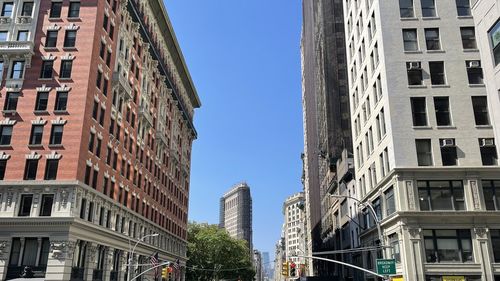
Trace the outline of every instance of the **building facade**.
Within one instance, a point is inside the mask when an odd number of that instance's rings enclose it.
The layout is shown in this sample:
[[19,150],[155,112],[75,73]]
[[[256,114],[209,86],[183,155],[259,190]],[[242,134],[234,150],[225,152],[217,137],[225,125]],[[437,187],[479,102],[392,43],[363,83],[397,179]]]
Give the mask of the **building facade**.
[[[474,19],[476,31],[477,43],[481,56],[482,67],[484,71],[484,76],[487,92],[487,98],[491,120],[494,125],[495,136],[495,140],[500,140],[500,97],[499,93],[500,85],[500,77],[498,66],[500,62],[500,24],[497,23],[500,18],[500,2],[489,0],[472,0],[472,12]],[[500,146],[497,145],[497,153],[500,153]]]
[[[16,279],[26,266],[32,267],[35,277],[43,277],[47,280],[124,280],[128,274],[132,277],[145,270],[150,256],[157,252],[161,261],[179,261],[182,270],[175,274],[183,276],[186,255],[191,146],[196,136],[193,120],[194,109],[201,105],[162,1],[157,0],[143,1],[132,0],[42,1],[0,1],[0,52],[2,85],[0,103],[3,109],[0,124],[0,280]],[[137,248],[132,252],[129,244],[137,241]]]
[[304,211],[304,192],[299,192],[287,198],[283,205],[283,212],[284,218],[283,231],[285,247],[285,257],[286,261],[297,263],[297,265],[306,263],[304,258],[293,257],[297,255],[305,255],[305,235],[302,225],[305,218]]
[[[448,280],[447,276],[468,280],[498,280],[498,266],[500,214],[495,195],[499,188],[500,178],[491,113],[488,109],[486,88],[483,82],[483,66],[477,46],[474,25],[469,1],[403,0],[349,0],[344,2],[344,11],[350,100],[353,135],[357,199],[373,205],[382,227],[382,242],[378,237],[373,218],[367,210],[361,210],[359,238],[362,246],[374,246],[387,245],[392,247],[363,253],[362,258],[364,268],[376,270],[375,262],[377,258],[395,258],[397,262],[397,273],[407,280]],[[366,280],[374,280],[373,276],[365,275]]]
[[219,227],[226,229],[231,237],[247,241],[249,249],[253,256],[253,248],[252,239],[253,235],[252,220],[252,201],[250,187],[245,183],[241,183],[234,186],[227,192],[223,196],[220,200],[220,220]]
[[253,254],[254,252],[253,257],[254,268],[256,273],[254,278],[255,280],[256,281],[263,281],[264,276],[263,267],[262,255],[260,251],[254,249]]
[[[328,195],[337,183],[337,161],[341,156],[343,149],[352,152],[352,141],[346,60],[343,5],[341,0],[303,0],[303,25],[301,46],[304,124],[305,154],[305,190],[308,220],[311,225],[307,228],[311,231],[308,248],[315,252],[329,250],[333,250],[333,241],[330,241],[332,226],[331,214],[329,212],[331,205]],[[314,274],[319,275],[328,274],[328,269],[332,265],[318,260],[309,262],[314,265]]]

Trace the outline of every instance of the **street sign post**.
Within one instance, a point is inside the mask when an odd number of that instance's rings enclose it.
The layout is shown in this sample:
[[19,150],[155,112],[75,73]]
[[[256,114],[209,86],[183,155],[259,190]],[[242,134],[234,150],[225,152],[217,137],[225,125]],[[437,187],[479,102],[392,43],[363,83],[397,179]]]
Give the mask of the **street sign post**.
[[395,259],[377,259],[376,264],[377,262],[377,273],[383,275],[392,275],[396,274],[396,263]]

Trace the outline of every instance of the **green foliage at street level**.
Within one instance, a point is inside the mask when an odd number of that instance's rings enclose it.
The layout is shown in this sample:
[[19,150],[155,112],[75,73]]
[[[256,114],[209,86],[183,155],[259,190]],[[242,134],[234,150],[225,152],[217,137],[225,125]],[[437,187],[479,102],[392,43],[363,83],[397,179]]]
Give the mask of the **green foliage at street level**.
[[245,240],[232,239],[225,230],[213,225],[201,224],[190,222],[188,229],[188,250],[187,254],[188,258],[187,267],[188,267],[186,277],[188,281],[228,280],[254,281],[255,272],[252,264],[250,251]]

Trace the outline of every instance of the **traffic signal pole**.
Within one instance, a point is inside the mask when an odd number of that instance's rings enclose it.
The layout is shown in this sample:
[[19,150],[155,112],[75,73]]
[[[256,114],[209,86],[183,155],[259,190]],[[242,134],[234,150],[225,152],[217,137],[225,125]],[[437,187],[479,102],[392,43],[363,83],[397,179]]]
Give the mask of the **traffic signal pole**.
[[132,281],[137,279],[137,278],[150,271],[155,269],[156,268],[162,267],[164,266],[168,266],[172,263],[170,262],[166,262],[159,264],[156,266],[154,266],[140,273],[134,277],[129,280]]
[[307,258],[319,260],[326,261],[339,264],[359,270],[363,271],[372,275],[383,278],[383,280],[390,280],[388,276],[379,274],[377,273],[358,266],[351,264],[335,260],[324,258],[313,256],[297,255],[293,255],[295,256],[290,256],[292,257]]

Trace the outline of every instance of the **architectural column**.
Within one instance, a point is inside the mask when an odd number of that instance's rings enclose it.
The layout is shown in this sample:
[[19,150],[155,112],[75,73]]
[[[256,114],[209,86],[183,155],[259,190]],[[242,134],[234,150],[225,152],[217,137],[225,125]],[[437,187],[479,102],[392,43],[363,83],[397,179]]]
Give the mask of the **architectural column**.
[[41,254],[42,238],[40,237],[38,237],[37,242],[38,243],[37,250],[36,262],[35,266],[39,266],[40,254]]
[[20,252],[17,265],[20,266],[22,265],[22,260],[24,253],[25,239],[26,238],[22,237],[20,239]]
[[492,259],[493,253],[490,254],[490,250],[488,235],[489,231],[485,228],[479,227],[481,228],[474,228],[473,235],[473,240],[474,259],[477,263],[481,264],[481,269],[483,273],[482,280],[487,281],[495,281],[494,274],[492,268]]
[[93,272],[96,267],[97,267],[96,258],[98,249],[98,245],[96,243],[92,243],[88,242],[87,247],[87,258],[85,262],[84,280],[93,280]]
[[112,269],[113,263],[113,253],[114,249],[109,247],[108,247],[105,254],[105,262],[103,270],[103,281],[109,281],[110,279],[110,274]]
[[0,280],[4,280],[6,278],[7,268],[8,270],[9,256],[10,252],[9,251],[9,247],[10,249],[12,243],[9,242],[11,241],[5,240],[0,240]]
[[118,280],[124,280],[126,271],[127,261],[128,263],[127,259],[126,254],[127,256],[127,252],[121,250],[119,260],[118,276]]
[[402,256],[404,280],[421,281],[425,281],[424,267],[423,263],[425,258],[422,256],[421,233],[421,229],[414,227],[404,227],[402,233],[402,244],[403,252],[404,256]]
[[48,280],[70,280],[72,268],[73,260],[75,257],[74,253],[76,242],[72,241],[66,241],[50,240],[50,252],[48,260],[47,269],[45,279]]

